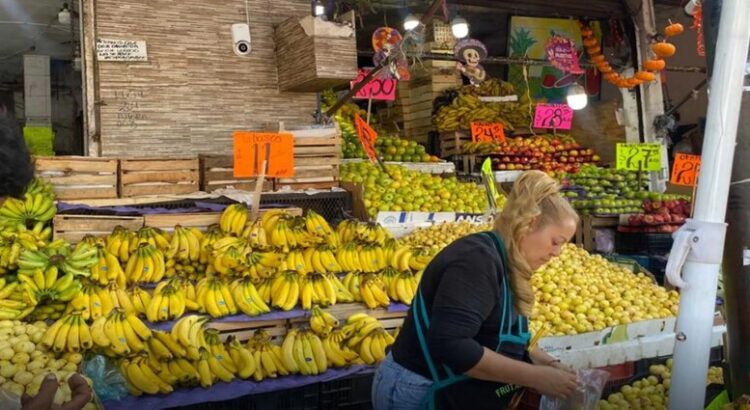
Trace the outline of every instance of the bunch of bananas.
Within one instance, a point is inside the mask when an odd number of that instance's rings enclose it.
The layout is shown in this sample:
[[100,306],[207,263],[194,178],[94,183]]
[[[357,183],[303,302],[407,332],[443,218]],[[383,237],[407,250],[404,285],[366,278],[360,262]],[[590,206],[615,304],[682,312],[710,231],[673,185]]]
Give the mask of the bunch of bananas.
[[206,264],[200,262],[202,248],[201,246],[202,232],[196,228],[187,228],[177,225],[174,229],[171,239],[169,248],[165,251],[167,275],[172,277],[176,274],[188,277],[199,275],[205,272]]
[[271,284],[270,297],[272,306],[279,308],[285,311],[292,310],[300,299],[301,295],[301,291],[300,278],[297,272],[288,270],[278,273]]
[[368,244],[376,244],[381,246],[385,245],[387,240],[391,237],[390,232],[377,223],[363,222],[357,220],[349,219],[341,222],[337,227],[338,236],[341,243],[347,243],[357,241]]
[[[52,236],[52,227],[42,222],[37,222],[32,229],[28,229],[25,225],[19,224],[14,227],[6,227],[0,235],[0,238],[4,239],[9,246],[17,242],[23,249],[38,250],[47,246]],[[15,256],[17,260],[18,255]]]
[[79,312],[74,312],[59,319],[47,329],[41,341],[43,345],[57,353],[66,352],[73,353],[77,353],[89,350],[94,346],[94,341],[92,333],[85,321]]
[[324,337],[330,333],[335,328],[339,325],[339,321],[331,314],[323,310],[317,305],[312,307],[310,314],[310,328],[319,335]]
[[121,263],[128,263],[130,256],[135,250],[137,246],[137,237],[135,233],[121,226],[116,226],[111,234],[106,237],[106,248],[109,252],[118,257]]
[[475,142],[468,142],[464,143],[461,147],[463,154],[468,155],[488,155],[496,152],[500,150],[500,145],[498,141],[477,141]]
[[17,262],[19,274],[23,274],[29,276],[33,276],[35,270],[40,269],[45,270],[50,266],[57,266],[61,271],[78,276],[88,277],[90,274],[90,268],[98,262],[97,249],[84,242],[80,242],[73,249],[65,242],[61,240],[56,240],[43,249],[36,251],[27,249],[23,250]]
[[419,276],[410,271],[397,271],[390,267],[384,270],[381,274],[381,277],[385,283],[388,294],[391,300],[395,300],[407,304],[411,304],[411,302],[416,293],[419,282]]
[[[227,383],[232,381],[239,370],[238,363],[235,363],[232,357],[220,337],[218,329],[205,329],[204,337],[207,347],[205,351],[207,354],[206,360],[210,370],[213,375],[222,381]],[[252,373],[248,374],[244,372],[245,378],[248,378]],[[255,363],[253,359],[252,364]]]
[[87,283],[82,285],[80,291],[70,302],[67,309],[68,313],[76,311],[86,320],[95,320],[100,317],[108,315],[115,307],[116,293],[114,300],[112,294],[107,287],[102,287],[92,283]]
[[372,244],[356,245],[352,243],[347,243],[338,250],[337,257],[339,262],[344,271],[358,271],[374,273],[384,269],[388,264],[389,259],[387,255],[388,251],[382,245]]
[[0,233],[0,275],[4,275],[17,269],[17,261],[23,249],[23,246],[13,230],[5,230]]
[[290,213],[285,210],[281,209],[272,209],[265,211],[261,214],[260,221],[261,224],[266,233],[266,237],[270,237],[271,233],[273,230],[277,222],[282,219],[289,219],[293,217]]
[[462,94],[481,96],[509,96],[516,95],[516,91],[514,86],[512,83],[496,79],[488,79],[477,86],[473,85],[462,86],[458,91]]
[[230,286],[231,294],[238,309],[240,311],[249,316],[258,316],[258,315],[270,312],[270,308],[264,301],[259,294],[255,286],[251,280],[247,278],[242,278],[232,282]]
[[153,244],[146,242],[140,242],[134,250],[134,252],[128,260],[125,269],[125,274],[128,283],[138,283],[142,282],[151,283],[159,282],[166,274],[166,266],[164,253]]
[[196,286],[197,298],[197,303],[203,311],[215,318],[238,314],[238,309],[228,285],[222,279],[215,277],[207,277],[200,281]]
[[[314,304],[320,304],[326,306],[333,305],[337,302],[338,294],[336,287],[332,279],[335,276],[318,273],[313,273],[297,279],[300,283],[299,298],[303,309],[311,309]],[[290,290],[290,298],[292,292]]]
[[6,198],[0,209],[0,226],[16,226],[20,224],[26,226],[31,226],[39,222],[48,222],[54,217],[57,211],[54,197],[43,193],[26,193],[24,200],[13,198]]
[[115,309],[106,316],[102,316],[95,320],[91,327],[91,335],[95,344],[103,349],[111,356],[124,356],[134,353],[142,352],[147,350],[148,342],[152,337],[152,332],[134,313],[127,313],[121,309]]
[[138,286],[132,286],[128,291],[128,295],[132,302],[135,313],[139,315],[145,316],[147,309],[151,302],[151,296],[149,292],[142,288]]
[[31,182],[26,188],[26,194],[41,194],[49,196],[54,196],[54,186],[49,182],[41,178],[34,178]]
[[341,329],[335,329],[323,338],[323,346],[329,361],[334,367],[344,367],[350,364],[363,364],[359,358],[357,353],[346,346],[346,340],[350,337],[349,333],[345,332]]
[[308,232],[307,229],[305,219],[301,217],[284,217],[278,219],[274,225],[270,233],[270,242],[272,246],[283,251],[284,253],[288,253],[290,249],[310,247],[318,243],[322,242],[323,239]]
[[149,244],[163,252],[166,252],[172,245],[170,235],[166,232],[158,228],[145,226],[139,229],[135,234],[135,246],[131,246],[131,253],[134,251],[135,247],[145,243]]
[[213,224],[208,226],[205,232],[200,239],[200,254],[199,261],[201,265],[209,265],[213,258],[213,251],[215,242],[224,237],[224,235],[218,224]]
[[434,256],[433,252],[430,248],[422,247],[414,247],[403,245],[397,248],[390,260],[390,266],[395,269],[401,271],[408,271],[406,270],[419,271],[424,270]]
[[354,297],[355,301],[363,302],[371,309],[379,307],[387,307],[391,304],[386,290],[387,288],[384,281],[379,275],[369,273],[365,274],[360,272],[349,272],[345,277],[343,283]]
[[233,276],[247,267],[253,263],[248,256],[252,253],[252,248],[246,239],[228,236],[217,240],[212,243],[211,259],[207,272],[209,274],[217,273],[221,275]]
[[383,360],[386,354],[386,349],[396,340],[383,327],[383,325],[376,319],[364,313],[359,313],[349,316],[346,325],[341,329],[346,333],[353,335],[346,340],[346,346],[358,353],[360,359],[369,365],[375,364]]
[[248,220],[248,207],[243,203],[234,203],[226,207],[221,215],[219,224],[222,231],[226,234],[233,234],[239,236],[243,233],[246,224]]
[[168,378],[168,374],[158,374],[145,357],[136,357],[131,359],[122,359],[119,363],[119,368],[121,373],[124,377],[128,384],[128,389],[131,395],[138,396],[144,394],[155,394],[159,393],[166,394],[170,393],[174,391],[173,386],[162,378]]
[[314,333],[306,330],[294,329],[290,329],[285,338],[281,347],[282,359],[283,365],[293,373],[300,373],[303,375],[315,375],[320,374],[326,371],[328,367],[328,358],[322,340]]
[[255,223],[246,225],[241,237],[246,238],[253,249],[260,250],[267,250],[270,248],[270,244],[266,230],[264,228],[261,220],[255,221]]
[[342,271],[343,269],[337,260],[332,247],[326,244],[325,244],[312,248],[307,248],[303,254],[306,267],[312,267],[312,272],[323,273],[337,273]]
[[19,288],[20,282],[7,282],[5,278],[0,278],[0,319],[5,320],[14,319],[19,320],[24,318],[30,314],[36,306],[34,305],[28,306],[29,304],[18,299],[24,299],[19,293]]
[[116,255],[107,250],[106,246],[97,245],[97,261],[91,268],[91,274],[90,278],[94,281],[96,281],[101,285],[105,285],[113,281],[117,283],[120,287],[125,288],[127,284],[127,278],[119,260]]
[[19,273],[17,277],[25,294],[32,305],[37,305],[41,301],[61,301],[66,302],[72,300],[80,289],[80,283],[71,272],[60,276],[60,271],[57,266],[52,265],[43,270],[40,268],[34,270],[31,275],[24,273]]
[[271,336],[264,330],[258,330],[247,343],[247,349],[253,353],[253,358],[255,359],[256,367],[253,377],[255,381],[260,381],[266,378],[275,378],[279,376],[286,376],[293,372],[292,369],[288,369],[284,363],[284,355],[282,347],[271,342]]

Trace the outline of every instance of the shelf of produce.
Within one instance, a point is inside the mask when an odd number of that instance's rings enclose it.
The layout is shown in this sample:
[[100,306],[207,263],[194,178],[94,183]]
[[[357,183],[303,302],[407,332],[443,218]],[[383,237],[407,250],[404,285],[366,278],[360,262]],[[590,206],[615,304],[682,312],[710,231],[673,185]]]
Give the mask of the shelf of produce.
[[[403,162],[385,161],[384,165],[394,165],[401,166],[409,170],[433,174],[452,174],[456,172],[456,168],[454,163],[445,161],[439,162]],[[349,159],[344,159],[341,163],[357,163],[365,161],[365,159],[355,158],[351,158]]]
[[107,410],[130,410],[136,408],[154,410],[183,407],[201,403],[219,402],[226,401],[246,396],[292,389],[300,387],[344,378],[352,375],[368,373],[373,371],[373,367],[364,365],[355,365],[347,368],[329,369],[325,373],[315,376],[292,375],[273,379],[266,379],[260,382],[245,380],[236,380],[230,383],[218,382],[208,389],[198,388],[179,388],[170,394],[166,395],[161,394],[157,395],[129,396],[117,401],[106,401],[102,403]]

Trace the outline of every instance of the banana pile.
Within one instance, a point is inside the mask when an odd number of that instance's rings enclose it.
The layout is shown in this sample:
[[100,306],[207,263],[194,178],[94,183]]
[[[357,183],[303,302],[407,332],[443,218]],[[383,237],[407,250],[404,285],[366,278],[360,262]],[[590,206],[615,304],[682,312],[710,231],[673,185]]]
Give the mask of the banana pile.
[[80,242],[73,248],[63,240],[59,239],[52,242],[42,249],[37,250],[29,249],[24,249],[21,253],[17,262],[18,268],[18,273],[23,275],[32,276],[37,269],[45,270],[51,266],[57,266],[62,272],[85,277],[90,276],[90,268],[98,262],[97,249],[84,242]]
[[21,291],[19,281],[9,282],[4,277],[0,279],[0,319],[6,320],[9,319],[13,319],[20,320],[25,318],[34,310],[35,306],[24,301],[26,297]]
[[54,265],[49,265],[44,271],[40,268],[34,269],[33,274],[19,272],[17,276],[18,282],[20,282],[27,300],[34,306],[48,301],[52,302],[56,301],[65,302],[71,301],[81,288],[80,282],[76,279],[73,273],[62,274],[59,268]]
[[246,315],[251,316],[257,316],[261,314],[269,313],[271,310],[267,303],[260,295],[257,288],[249,278],[242,278],[234,281],[230,284],[231,296],[234,299],[237,309]]
[[311,308],[310,317],[310,328],[316,333],[322,337],[324,337],[334,330],[333,329],[339,326],[339,321],[331,314],[323,310],[317,304]]
[[0,209],[0,226],[8,226],[13,227],[19,225],[32,226],[40,222],[45,223],[51,220],[55,216],[57,209],[54,196],[44,193],[31,193],[27,192],[23,200],[15,198],[6,198]]
[[[78,353],[67,353],[57,354],[41,343],[48,326],[44,322],[26,323],[15,320],[0,320],[0,389],[20,396],[24,395],[35,396],[38,392],[44,377],[49,373],[54,373],[61,384],[60,388],[54,399],[53,403],[59,405],[71,400],[71,392],[66,382],[68,377],[77,371],[82,359],[82,355]],[[97,409],[93,402],[87,404],[83,409],[88,410]]]
[[342,328],[342,332],[346,335],[352,335],[343,341],[346,347],[358,353],[360,359],[365,363],[370,365],[378,363],[384,359],[386,354],[386,350],[395,340],[393,336],[385,330],[382,324],[376,319],[364,313],[351,314],[346,323]]
[[466,142],[461,146],[462,154],[469,155],[486,155],[498,152],[501,150],[500,143],[497,141],[478,141],[474,142]]

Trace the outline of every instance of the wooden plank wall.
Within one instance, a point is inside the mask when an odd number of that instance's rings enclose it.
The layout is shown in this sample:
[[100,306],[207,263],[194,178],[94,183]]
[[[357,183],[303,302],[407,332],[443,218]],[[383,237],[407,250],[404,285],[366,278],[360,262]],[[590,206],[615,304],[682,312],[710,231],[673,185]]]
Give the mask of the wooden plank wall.
[[250,57],[237,57],[232,50],[231,24],[245,22],[245,2],[241,0],[95,0],[96,38],[143,40],[147,42],[148,62],[98,62],[96,66],[96,84],[99,97],[101,152],[102,156],[159,157],[183,157],[201,153],[226,154],[231,152],[232,131],[236,129],[263,129],[280,121],[290,124],[309,124],[315,107],[315,93],[279,93],[273,33],[273,26],[292,16],[303,16],[310,12],[310,3],[306,0],[248,0],[252,49]]

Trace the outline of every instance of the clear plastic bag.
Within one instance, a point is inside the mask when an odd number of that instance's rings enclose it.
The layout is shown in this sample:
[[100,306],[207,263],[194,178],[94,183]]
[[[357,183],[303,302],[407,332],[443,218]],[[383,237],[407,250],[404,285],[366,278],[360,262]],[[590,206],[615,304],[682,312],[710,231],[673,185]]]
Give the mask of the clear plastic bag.
[[0,388],[0,409],[9,410],[21,410],[21,398],[15,394],[9,391]]
[[564,400],[543,396],[540,403],[540,410],[596,410],[605,385],[609,377],[609,373],[605,371],[593,369],[583,369],[577,371],[578,385],[576,392],[566,400]]
[[120,372],[114,364],[101,355],[97,355],[86,361],[84,367],[85,373],[93,382],[93,387],[99,399],[103,401],[114,400],[120,400],[128,395],[127,384]]

